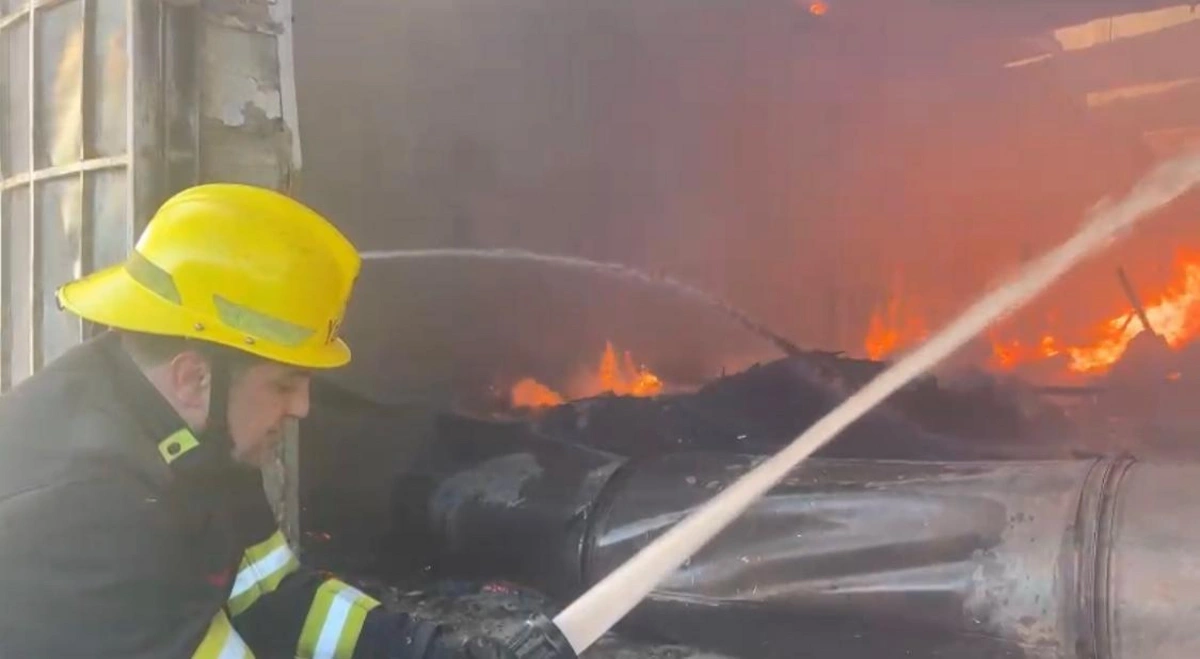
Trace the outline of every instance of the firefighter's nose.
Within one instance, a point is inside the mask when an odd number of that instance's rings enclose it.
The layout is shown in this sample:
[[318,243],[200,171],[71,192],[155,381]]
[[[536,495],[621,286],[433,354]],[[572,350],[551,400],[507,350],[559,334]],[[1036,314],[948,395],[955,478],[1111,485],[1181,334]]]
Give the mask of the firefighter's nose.
[[291,398],[288,411],[290,416],[300,419],[305,418],[309,412],[310,406],[310,390],[309,383],[306,379],[302,384],[295,389]]

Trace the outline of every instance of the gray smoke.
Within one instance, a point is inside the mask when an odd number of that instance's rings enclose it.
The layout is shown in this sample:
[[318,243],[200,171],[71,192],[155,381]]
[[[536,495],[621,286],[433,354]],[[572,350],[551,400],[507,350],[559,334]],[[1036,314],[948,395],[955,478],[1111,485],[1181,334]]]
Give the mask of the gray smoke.
[[[871,312],[900,282],[932,329],[1000,273],[1066,236],[1094,199],[1127,186],[1156,158],[1153,135],[1193,125],[1200,112],[1200,84],[1088,108],[1088,93],[1200,76],[1200,21],[1084,49],[1064,50],[1052,30],[1099,18],[1178,3],[1136,0],[1081,3],[1012,3],[839,0],[819,18],[794,1],[556,0],[299,0],[296,4],[298,88],[305,168],[301,196],[336,218],[361,248],[511,247],[618,262],[669,274],[730,301],[802,345],[859,351]],[[1067,325],[1104,317],[1124,303],[1111,272],[1119,261],[1148,284],[1162,275],[1197,203],[1190,197],[1153,229],[1065,280],[1041,302],[1013,320],[1037,332],[1053,309]],[[1011,68],[1004,64],[1048,54],[1043,61]]]

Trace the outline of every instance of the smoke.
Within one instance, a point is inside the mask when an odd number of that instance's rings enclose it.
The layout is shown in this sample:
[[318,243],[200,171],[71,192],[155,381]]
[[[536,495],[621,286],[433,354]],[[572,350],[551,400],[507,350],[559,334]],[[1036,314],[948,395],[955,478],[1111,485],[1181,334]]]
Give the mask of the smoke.
[[[1111,44],[1065,51],[1052,30],[1124,12],[1144,11],[1163,3],[1111,1],[1060,6],[843,0],[818,17],[793,1],[735,2],[484,0],[304,0],[296,8],[298,90],[305,168],[301,196],[336,219],[361,248],[512,247],[626,263],[670,275],[726,298],[799,344],[860,352],[872,309],[886,302],[898,278],[929,325],[937,326],[994,277],[1068,235],[1094,198],[1127,186],[1154,160],[1164,131],[1188,126],[1200,112],[1200,86],[1176,86],[1159,93],[1089,108],[1096,92],[1200,76],[1200,22],[1147,31]],[[1111,267],[1123,262],[1139,280],[1153,277],[1181,239],[1194,199],[1176,205],[1156,228],[1073,275],[1012,322],[1039,326],[1051,314],[1090,323],[1123,301]]]

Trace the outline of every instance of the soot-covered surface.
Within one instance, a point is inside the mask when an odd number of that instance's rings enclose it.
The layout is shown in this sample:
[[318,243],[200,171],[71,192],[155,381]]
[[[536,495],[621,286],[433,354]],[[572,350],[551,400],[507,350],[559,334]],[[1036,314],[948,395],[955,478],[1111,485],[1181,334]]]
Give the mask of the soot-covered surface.
[[[392,610],[403,611],[429,619],[442,621],[458,636],[484,634],[499,638],[509,638],[516,633],[523,621],[537,614],[553,615],[558,609],[556,604],[537,592],[512,583],[500,582],[441,581],[427,583],[423,588],[411,589],[368,580],[360,583]],[[585,655],[589,659],[736,659],[730,656],[681,645],[633,639],[627,634],[610,633],[596,643]]]

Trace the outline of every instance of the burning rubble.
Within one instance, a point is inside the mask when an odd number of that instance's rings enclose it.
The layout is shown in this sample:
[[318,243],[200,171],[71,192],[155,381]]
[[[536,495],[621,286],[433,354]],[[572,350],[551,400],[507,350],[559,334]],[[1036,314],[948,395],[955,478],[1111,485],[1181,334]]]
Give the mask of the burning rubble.
[[1200,331],[1200,255],[1182,255],[1177,261],[1173,280],[1160,290],[1141,297],[1147,301],[1144,312],[1150,327],[1145,327],[1135,310],[1130,309],[1113,316],[1099,324],[1093,331],[1095,338],[1089,343],[1070,345],[1049,335],[1042,338],[1042,357],[1046,358],[1064,354],[1069,357],[1068,368],[1078,373],[1103,373],[1110,369],[1125,353],[1134,339],[1143,332],[1147,331],[1160,335],[1169,347],[1178,350],[1187,345]]
[[[636,364],[630,352],[623,352],[622,359],[618,360],[616,351],[611,341],[607,341],[603,352],[595,367],[586,369],[573,378],[568,390],[572,399],[581,399],[607,394],[619,396],[648,397],[660,394],[663,390],[663,383],[660,378],[643,365]],[[513,408],[541,408],[564,404],[566,398],[556,391],[532,378],[525,377],[514,384],[510,391],[510,402]]]
[[[1161,337],[1166,346],[1177,352],[1183,351],[1200,332],[1200,253],[1182,252],[1175,261],[1170,279],[1156,288],[1145,288],[1139,292],[1128,291],[1136,300],[1128,300],[1126,309],[1111,311],[1071,332],[1036,328],[1020,337],[1012,328],[995,330],[989,334],[990,354],[985,366],[1000,372],[1017,372],[1027,367],[1047,363],[1055,364],[1066,374],[1085,376],[1102,376],[1110,372],[1138,336],[1147,330]],[[883,359],[923,339],[928,334],[926,318],[913,311],[915,304],[911,298],[894,294],[870,318],[868,330],[863,341],[863,350],[872,359]],[[1144,302],[1144,320],[1136,308]]]
[[[1088,332],[1034,331],[1034,340],[1017,339],[1011,325],[994,329],[986,340],[989,353],[982,363],[918,381],[893,396],[888,405],[849,428],[822,456],[910,459],[989,459],[1056,458],[1145,450],[1159,440],[1180,453],[1192,453],[1178,441],[1178,431],[1192,426],[1186,403],[1188,350],[1200,324],[1200,255],[1179,257],[1168,283],[1136,293],[1122,271],[1129,309],[1113,311]],[[895,294],[871,314],[863,344],[867,360],[820,350],[803,351],[772,361],[759,362],[695,386],[678,386],[608,340],[598,358],[584,361],[558,388],[531,377],[520,378],[508,388],[508,412],[545,435],[638,457],[685,449],[775,452],[884,368],[886,359],[923,338],[931,328],[918,303]],[[1156,431],[1148,436],[1122,424],[1127,422]],[[1040,382],[1037,375],[1048,373],[1050,381]],[[1091,340],[1068,340],[1077,335]]]
[[[1134,432],[1115,423],[1119,415],[1153,427],[1192,427],[1185,410],[1187,364],[1193,359],[1189,346],[1200,328],[1200,255],[1180,254],[1167,283],[1135,291],[1122,270],[1127,309],[1117,306],[1088,330],[1065,332],[1055,323],[1050,332],[1024,322],[1034,339],[1022,339],[1011,325],[994,329],[986,339],[988,354],[978,365],[923,379],[895,395],[888,406],[848,430],[825,454],[840,457],[891,457],[903,459],[986,459],[1020,457],[1062,457],[1129,449]],[[509,405],[513,411],[537,412],[524,418],[543,434],[636,456],[684,448],[773,452],[882,370],[886,359],[925,337],[931,325],[912,298],[894,294],[871,315],[862,345],[868,360],[834,352],[806,351],[774,361],[761,362],[693,387],[677,387],[609,340],[599,358],[578,369],[560,390],[528,376],[508,388]],[[1143,435],[1135,451],[1155,443]]]
[[510,402],[513,408],[539,408],[555,406],[565,403],[565,399],[560,394],[534,379],[526,377],[520,380],[512,386],[510,393]]
[[[457,611],[465,600],[495,623],[522,608],[525,595],[479,585],[512,578],[552,598],[534,606],[544,610],[569,597],[662,528],[655,520],[670,519],[744,469],[747,457],[774,453],[887,366],[883,361],[818,350],[801,351],[716,377],[697,387],[679,387],[653,352],[626,351],[618,341],[605,341],[603,350],[563,368],[560,376],[514,377],[504,391],[513,415],[444,414],[413,427],[394,409],[316,384],[308,436],[353,438],[354,451],[306,439],[307,465],[335,473],[354,473],[371,494],[335,495],[318,483],[306,500],[306,528],[326,539],[311,550],[314,560],[341,567],[352,558],[358,574],[388,582],[399,608]],[[631,618],[641,629],[636,657],[690,655],[693,650],[651,644],[657,639],[740,656],[783,656],[799,642],[795,625],[773,626],[781,611],[830,621],[803,630],[804,643],[842,649],[853,637],[856,657],[871,657],[900,638],[913,653],[936,648],[1000,654],[1021,649],[1025,631],[1007,626],[1004,616],[967,618],[976,594],[957,588],[968,581],[954,575],[1022,561],[1031,538],[1057,542],[1078,498],[1120,482],[1092,474],[1127,468],[1121,437],[1145,438],[1145,433],[1110,423],[1115,401],[1138,399],[1112,381],[1123,366],[1154,347],[1136,316],[1128,324],[1138,326],[1102,375],[1105,386],[1085,391],[1101,423],[1089,425],[1017,373],[1051,356],[1024,353],[1016,342],[1005,364],[948,376],[927,376],[907,386],[823,448],[811,464],[670,584],[674,591],[656,594]],[[1191,268],[1183,263],[1183,284],[1130,302],[1152,327],[1161,320],[1164,344],[1185,352],[1191,322]],[[1092,612],[1089,596],[1055,590],[1035,595],[1080,605],[1080,615]],[[1008,514],[1029,516],[1032,531],[995,532]],[[915,305],[883,306],[877,327],[905,317]],[[408,427],[426,428],[421,452],[396,438]],[[790,574],[809,574],[845,557],[840,572],[788,580]],[[1046,642],[1061,643],[1059,621],[1037,631]],[[934,604],[929,616],[909,616],[912,601]],[[881,537],[878,525],[895,524],[897,513],[914,517]],[[1089,561],[1120,547],[1088,545]],[[900,561],[892,572],[876,569],[878,556]],[[757,630],[742,641],[723,623]],[[1109,513],[1089,508],[1081,523],[1092,524]],[[1016,588],[999,573],[986,588]],[[1048,333],[1039,348],[1066,342]],[[422,596],[397,596],[398,582]],[[1063,460],[1050,466],[1023,462],[1032,459]],[[463,591],[452,597],[438,594],[455,584]],[[1136,489],[1157,478],[1148,470]],[[577,459],[595,468],[567,468]],[[859,574],[850,556],[864,556]],[[1131,566],[1143,571],[1157,556]],[[355,502],[373,500],[370,513]],[[545,462],[541,450],[560,456]]]
[[864,351],[871,360],[883,360],[902,348],[915,344],[928,336],[929,330],[925,316],[914,308],[914,299],[904,295],[900,286],[893,286],[886,302],[874,309],[869,319],[867,332],[863,344]]

